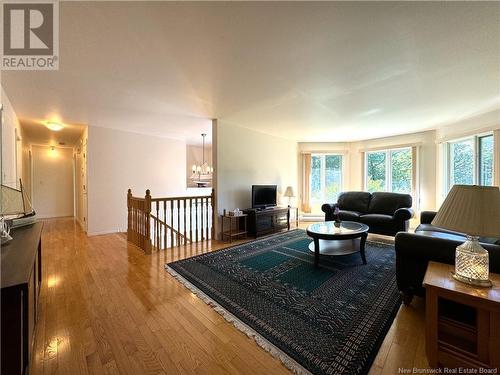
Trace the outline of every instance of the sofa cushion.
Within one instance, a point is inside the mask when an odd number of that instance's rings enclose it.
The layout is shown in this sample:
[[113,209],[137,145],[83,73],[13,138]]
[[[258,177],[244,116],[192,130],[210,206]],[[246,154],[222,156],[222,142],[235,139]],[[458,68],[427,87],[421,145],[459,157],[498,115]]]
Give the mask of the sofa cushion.
[[411,195],[407,194],[392,193],[386,192],[376,192],[372,194],[370,202],[369,207],[367,212],[371,214],[383,214],[392,216],[397,209],[402,208],[410,208],[412,205],[412,199]]
[[351,211],[366,213],[368,209],[370,202],[371,194],[367,192],[359,192],[345,192],[340,194],[338,198],[338,202],[337,203],[340,210]]
[[387,225],[393,223],[393,218],[391,215],[379,214],[365,214],[360,216],[360,221],[363,223],[367,224],[368,226],[373,225]]
[[341,220],[346,221],[359,221],[360,215],[360,213],[355,211],[339,210],[339,216]]

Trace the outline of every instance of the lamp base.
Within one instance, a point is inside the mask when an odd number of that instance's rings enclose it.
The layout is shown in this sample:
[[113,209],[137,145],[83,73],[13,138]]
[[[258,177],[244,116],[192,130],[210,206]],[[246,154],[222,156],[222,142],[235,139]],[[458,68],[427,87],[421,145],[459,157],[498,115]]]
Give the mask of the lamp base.
[[451,272],[453,278],[463,283],[468,284],[474,286],[487,288],[492,286],[492,284],[491,280],[481,280],[464,277],[455,273],[456,272]]

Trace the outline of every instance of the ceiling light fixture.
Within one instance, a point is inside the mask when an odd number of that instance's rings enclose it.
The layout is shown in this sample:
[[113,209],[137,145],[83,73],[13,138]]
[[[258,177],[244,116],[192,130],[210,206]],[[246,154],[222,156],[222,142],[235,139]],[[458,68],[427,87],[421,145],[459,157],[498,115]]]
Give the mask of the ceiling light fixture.
[[202,138],[202,164],[198,165],[193,163],[192,170],[192,174],[190,178],[196,183],[198,187],[207,187],[208,183],[212,180],[212,175],[214,171],[213,167],[210,166],[205,160],[205,138],[207,134],[201,134]]
[[61,131],[64,127],[62,124],[54,121],[48,121],[43,124],[47,127],[47,128],[53,131]]

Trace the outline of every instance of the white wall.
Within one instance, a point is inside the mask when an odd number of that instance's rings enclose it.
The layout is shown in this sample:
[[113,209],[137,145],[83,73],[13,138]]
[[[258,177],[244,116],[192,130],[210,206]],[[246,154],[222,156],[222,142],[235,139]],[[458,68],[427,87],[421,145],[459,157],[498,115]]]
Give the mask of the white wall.
[[16,132],[19,139],[21,139],[21,130],[18,118],[2,86],[1,91],[2,116],[1,135],[1,164],[2,168],[1,175],[1,183],[13,187],[19,187],[19,180],[22,176],[22,147],[21,142],[16,139]]
[[218,210],[221,214],[223,209],[247,208],[251,206],[251,185],[256,184],[276,184],[278,188],[278,199],[282,199],[282,205],[288,202],[281,197],[287,186],[291,185],[297,192],[297,143],[219,121],[216,134],[217,156],[216,174],[217,182],[216,189]]
[[88,129],[88,143],[87,147],[88,157],[87,171],[88,189],[88,234],[93,235],[121,231],[126,231],[127,219],[127,210],[126,201],[127,189],[131,188],[134,196],[144,196],[146,188],[150,190],[153,197],[177,196],[186,194],[186,145],[184,141],[175,140],[110,129],[91,126]]
[[52,151],[49,146],[38,146],[32,145],[32,152],[33,174],[33,205],[38,217],[43,218],[74,216],[74,197],[73,152],[72,148],[62,148],[56,147]]

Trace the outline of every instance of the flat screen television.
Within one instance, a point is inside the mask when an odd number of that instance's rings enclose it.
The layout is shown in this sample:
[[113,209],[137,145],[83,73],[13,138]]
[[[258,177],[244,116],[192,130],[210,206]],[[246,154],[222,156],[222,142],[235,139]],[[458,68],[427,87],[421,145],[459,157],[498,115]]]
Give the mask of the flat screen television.
[[252,185],[252,208],[262,208],[273,207],[277,205],[277,185]]

